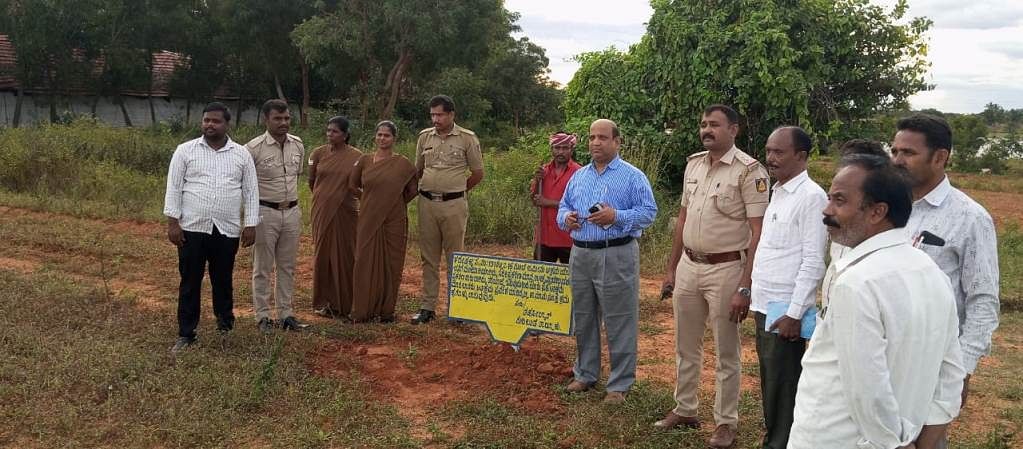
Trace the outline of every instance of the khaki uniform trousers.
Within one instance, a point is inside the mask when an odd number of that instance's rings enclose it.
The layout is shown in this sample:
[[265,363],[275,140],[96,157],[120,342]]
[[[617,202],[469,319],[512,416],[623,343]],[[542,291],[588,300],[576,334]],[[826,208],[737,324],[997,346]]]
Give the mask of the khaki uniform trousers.
[[252,292],[256,321],[270,317],[270,299],[271,295],[270,280],[276,267],[276,279],[274,293],[277,320],[282,320],[293,315],[294,274],[302,225],[300,208],[296,206],[283,211],[260,205],[260,223],[257,227],[253,255]]
[[438,298],[439,284],[439,268],[442,255],[447,256],[454,252],[462,251],[464,247],[464,239],[468,216],[468,204],[465,196],[447,201],[433,201],[419,195],[417,207],[418,211],[419,243],[422,261],[423,294],[420,308],[431,311],[435,309]]
[[742,260],[716,264],[702,264],[691,261],[684,253],[677,267],[673,297],[675,325],[677,381],[674,395],[677,405],[673,413],[687,417],[697,417],[700,376],[703,363],[703,340],[706,326],[709,322],[715,340],[717,356],[714,413],[716,425],[728,424],[734,427],[738,422],[738,407],[740,388],[740,351],[739,324],[729,321],[730,302],[737,289],[743,266]]

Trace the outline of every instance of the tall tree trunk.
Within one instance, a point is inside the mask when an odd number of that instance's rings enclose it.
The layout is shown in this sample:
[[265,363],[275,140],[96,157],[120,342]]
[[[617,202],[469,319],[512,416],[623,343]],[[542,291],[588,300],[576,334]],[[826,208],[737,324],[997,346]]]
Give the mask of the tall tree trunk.
[[242,122],[243,100],[240,94],[236,104],[235,122],[237,126],[240,126]]
[[151,127],[155,127],[157,124],[157,120],[153,96],[153,86],[155,79],[155,75],[154,52],[150,49],[148,53],[150,60],[148,73],[149,77],[148,82],[147,98],[150,111]]
[[387,101],[380,112],[380,119],[388,119],[392,113],[399,97],[405,74],[412,59],[412,53],[410,49],[403,47],[397,60],[391,69],[385,85],[385,89],[388,93]]
[[191,124],[190,120],[191,106],[191,99],[188,97],[186,97],[185,118],[185,128],[187,128]]
[[275,71],[274,76],[274,83],[278,99],[282,100],[287,102],[287,99],[284,93],[277,74]]
[[370,105],[370,101],[367,97],[368,83],[368,76],[365,69],[360,69],[359,76],[358,90],[357,93],[359,97],[360,111],[359,119],[360,123],[364,123],[368,120]]
[[24,90],[21,86],[19,86],[16,93],[17,97],[15,104],[14,114],[13,112],[12,127],[14,128],[18,128],[20,124],[21,113],[24,96],[25,95]]
[[94,119],[97,117],[97,111],[99,100],[100,102],[101,95],[98,91],[94,98],[90,108],[90,112]]
[[309,126],[308,119],[308,111],[310,107],[310,95],[309,64],[303,59],[300,65],[301,69],[302,91],[302,104],[300,114],[300,120],[302,128],[306,128]]
[[133,127],[133,125],[126,107],[124,102],[124,98],[120,94],[116,94],[116,100],[121,110],[124,120],[125,125],[128,127]]

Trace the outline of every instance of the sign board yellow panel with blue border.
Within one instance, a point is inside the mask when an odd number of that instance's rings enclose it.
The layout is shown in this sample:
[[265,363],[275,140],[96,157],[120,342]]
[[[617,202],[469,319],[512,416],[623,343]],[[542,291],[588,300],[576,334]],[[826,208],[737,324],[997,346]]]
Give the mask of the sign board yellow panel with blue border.
[[572,299],[567,265],[538,261],[462,253],[453,253],[449,261],[448,280],[448,318],[484,323],[494,340],[518,345],[528,330],[564,335],[570,335],[572,331]]

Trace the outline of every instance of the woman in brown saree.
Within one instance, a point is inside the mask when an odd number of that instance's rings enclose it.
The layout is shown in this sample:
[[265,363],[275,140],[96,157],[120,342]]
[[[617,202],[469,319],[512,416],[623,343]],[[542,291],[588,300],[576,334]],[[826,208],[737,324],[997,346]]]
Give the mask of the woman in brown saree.
[[358,202],[348,186],[355,164],[363,153],[356,148],[349,145],[349,121],[337,115],[328,121],[326,133],[328,144],[314,149],[309,160],[309,185],[312,192],[312,229],[314,244],[312,301],[315,312],[321,316],[334,317],[346,317],[350,314],[352,305],[353,271],[356,227],[358,216]]
[[392,322],[403,270],[408,232],[407,205],[417,194],[417,169],[407,158],[393,151],[397,130],[393,122],[385,121],[377,124],[375,137],[376,151],[362,156],[359,160],[350,179],[350,188],[354,190],[361,189],[361,211],[358,221],[354,277],[356,294],[353,302],[351,317],[355,323],[379,318],[380,322]]

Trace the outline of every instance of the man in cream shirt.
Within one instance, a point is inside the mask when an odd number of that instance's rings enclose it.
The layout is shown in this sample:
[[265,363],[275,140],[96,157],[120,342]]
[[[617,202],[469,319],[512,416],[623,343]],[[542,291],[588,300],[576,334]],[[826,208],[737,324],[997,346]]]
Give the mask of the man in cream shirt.
[[852,249],[836,262],[836,277],[830,288],[830,303],[820,314],[821,319],[803,359],[803,372],[800,378],[788,449],[862,449],[931,448],[938,441],[920,433],[927,425],[938,429],[958,416],[965,373],[959,344],[956,305],[949,279],[925,253],[911,246],[904,229],[912,210],[912,194],[907,180],[886,159],[870,155],[854,155],[843,158],[830,190],[824,221],[833,240]]

